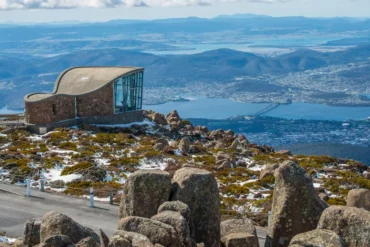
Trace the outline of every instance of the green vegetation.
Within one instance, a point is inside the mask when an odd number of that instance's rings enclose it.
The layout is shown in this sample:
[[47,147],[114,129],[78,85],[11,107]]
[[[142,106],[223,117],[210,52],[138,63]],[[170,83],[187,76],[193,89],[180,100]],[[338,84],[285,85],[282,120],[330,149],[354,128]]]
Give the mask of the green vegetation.
[[64,142],[60,144],[59,144],[58,148],[62,149],[75,151],[77,150],[77,146],[76,143],[70,142]]
[[81,162],[73,166],[67,167],[65,167],[61,173],[62,176],[72,174],[77,170],[81,170],[86,169],[93,166],[90,162],[84,161],[85,162]]
[[340,205],[345,206],[346,204],[346,202],[344,198],[331,198],[329,199],[328,199],[327,203],[330,205]]

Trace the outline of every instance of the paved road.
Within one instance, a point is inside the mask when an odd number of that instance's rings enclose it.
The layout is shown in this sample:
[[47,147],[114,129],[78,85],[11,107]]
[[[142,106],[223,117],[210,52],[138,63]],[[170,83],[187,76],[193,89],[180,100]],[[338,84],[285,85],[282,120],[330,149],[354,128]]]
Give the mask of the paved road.
[[[101,228],[109,237],[117,230],[118,220],[118,213],[119,207],[115,205],[111,205],[107,203],[95,202],[95,208],[90,208],[88,200],[84,199],[49,193],[32,190],[31,193],[32,197],[25,197],[25,188],[0,183],[0,231],[5,231],[8,237],[17,238],[23,235],[24,223],[28,220],[34,218],[39,218],[49,211],[56,211],[67,215],[77,222],[83,225],[91,228],[98,233]],[[258,234],[261,247],[264,246],[264,239],[266,234],[262,229],[257,229]],[[5,191],[10,191],[18,194],[9,193]]]

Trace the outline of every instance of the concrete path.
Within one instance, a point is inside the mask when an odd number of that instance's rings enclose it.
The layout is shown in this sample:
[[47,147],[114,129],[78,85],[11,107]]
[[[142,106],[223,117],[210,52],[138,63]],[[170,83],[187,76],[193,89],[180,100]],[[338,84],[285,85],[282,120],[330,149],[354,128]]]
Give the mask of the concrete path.
[[[13,238],[17,238],[23,236],[23,229],[26,221],[33,218],[39,218],[49,211],[54,211],[65,214],[77,222],[85,226],[92,228],[95,232],[99,233],[100,228],[110,237],[117,229],[118,223],[118,213],[119,207],[116,205],[111,205],[107,203],[95,202],[95,208],[89,208],[89,200],[85,199],[38,191],[39,190],[31,190],[31,197],[25,197],[26,188],[0,183],[0,231],[5,231],[7,236]],[[260,245],[262,247],[265,241],[266,233],[263,229],[257,229]]]

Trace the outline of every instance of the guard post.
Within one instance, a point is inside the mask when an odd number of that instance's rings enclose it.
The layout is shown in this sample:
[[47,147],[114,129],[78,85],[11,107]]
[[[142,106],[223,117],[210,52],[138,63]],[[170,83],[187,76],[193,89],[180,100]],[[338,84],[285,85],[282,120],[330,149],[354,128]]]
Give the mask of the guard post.
[[94,208],[94,190],[92,186],[90,189],[90,208]]

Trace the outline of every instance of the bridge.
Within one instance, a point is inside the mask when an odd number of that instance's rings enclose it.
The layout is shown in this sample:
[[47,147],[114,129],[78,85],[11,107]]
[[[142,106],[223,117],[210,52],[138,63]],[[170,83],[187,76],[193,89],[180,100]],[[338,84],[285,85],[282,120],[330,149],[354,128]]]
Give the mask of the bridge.
[[280,106],[280,103],[272,103],[270,104],[261,110],[257,112],[254,114],[252,115],[256,116],[260,116],[266,113],[275,109]]

